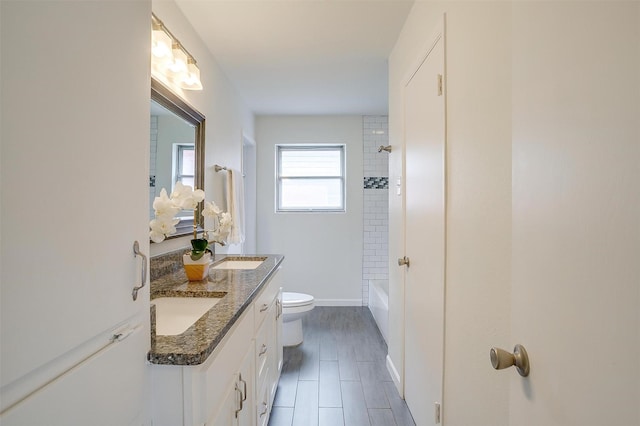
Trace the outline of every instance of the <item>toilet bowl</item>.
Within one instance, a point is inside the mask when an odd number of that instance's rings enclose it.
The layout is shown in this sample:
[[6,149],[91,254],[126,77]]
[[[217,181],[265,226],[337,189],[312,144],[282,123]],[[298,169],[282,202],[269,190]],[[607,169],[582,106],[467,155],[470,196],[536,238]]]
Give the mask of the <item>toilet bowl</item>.
[[283,292],[283,326],[282,337],[284,346],[296,346],[303,342],[302,321],[302,317],[314,308],[314,300],[313,296],[307,294],[288,292]]

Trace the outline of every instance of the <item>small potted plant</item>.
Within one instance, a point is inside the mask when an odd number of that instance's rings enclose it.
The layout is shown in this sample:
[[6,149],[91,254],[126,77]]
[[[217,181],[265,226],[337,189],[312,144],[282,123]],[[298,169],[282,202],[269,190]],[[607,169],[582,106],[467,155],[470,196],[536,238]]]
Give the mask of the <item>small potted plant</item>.
[[208,274],[209,267],[213,259],[215,243],[225,246],[225,239],[231,230],[232,222],[230,214],[221,210],[214,202],[205,202],[202,212],[203,217],[208,220],[211,228],[202,230],[201,237],[197,228],[197,205],[205,199],[205,192],[199,189],[195,190],[190,186],[177,182],[170,196],[162,189],[160,195],[154,199],[153,206],[155,213],[155,217],[150,223],[150,239],[158,244],[168,236],[176,232],[176,225],[181,221],[175,217],[181,210],[194,210],[192,249],[187,253],[183,256],[184,267],[189,281],[204,280]]

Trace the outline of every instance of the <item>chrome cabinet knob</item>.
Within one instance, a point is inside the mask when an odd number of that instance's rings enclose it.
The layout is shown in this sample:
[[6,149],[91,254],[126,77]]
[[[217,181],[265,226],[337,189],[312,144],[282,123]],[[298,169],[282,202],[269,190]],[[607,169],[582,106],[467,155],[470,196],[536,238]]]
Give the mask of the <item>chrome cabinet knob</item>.
[[519,344],[515,345],[513,354],[505,350],[498,348],[491,348],[490,353],[490,357],[491,363],[494,369],[498,370],[510,367],[515,365],[519,374],[524,377],[528,376],[530,371],[530,366],[527,352],[523,346]]

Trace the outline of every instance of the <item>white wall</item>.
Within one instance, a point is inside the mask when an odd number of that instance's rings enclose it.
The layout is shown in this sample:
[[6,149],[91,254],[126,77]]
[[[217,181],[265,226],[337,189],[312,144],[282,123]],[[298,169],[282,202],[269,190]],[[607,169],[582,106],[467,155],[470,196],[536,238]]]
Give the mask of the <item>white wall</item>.
[[[395,148],[390,156],[390,179],[392,188],[397,178],[403,177],[403,111],[402,86],[410,69],[423,54],[438,22],[446,11],[447,171],[448,182],[445,323],[446,327],[443,417],[447,425],[499,425],[508,423],[508,378],[491,370],[488,355],[489,347],[501,344],[509,348],[510,285],[511,155],[510,28],[511,10],[508,2],[416,2],[390,57],[390,108],[390,144]],[[389,357],[401,376],[403,365],[403,273],[394,260],[404,255],[403,226],[403,197],[390,192],[390,294]]]
[[[152,4],[153,12],[181,42],[196,60],[200,69],[203,91],[189,91],[174,87],[172,89],[206,117],[205,140],[205,185],[206,199],[215,201],[220,206],[226,208],[224,191],[226,179],[225,172],[215,173],[212,165],[217,164],[240,171],[241,165],[243,133],[252,139],[254,135],[254,119],[253,115],[221,69],[214,58],[175,3],[171,0],[154,0]],[[190,236],[151,245],[151,254],[156,255],[189,246]],[[224,247],[216,246],[216,252],[239,251],[239,247]]]
[[[361,305],[363,192],[362,139],[362,116],[258,116],[256,122],[256,133],[258,173],[258,199],[257,249],[259,253],[278,253],[286,256],[282,272],[284,290],[312,294],[319,304],[338,304]],[[347,147],[347,200],[346,213],[275,213],[275,145],[288,143],[344,143]]]

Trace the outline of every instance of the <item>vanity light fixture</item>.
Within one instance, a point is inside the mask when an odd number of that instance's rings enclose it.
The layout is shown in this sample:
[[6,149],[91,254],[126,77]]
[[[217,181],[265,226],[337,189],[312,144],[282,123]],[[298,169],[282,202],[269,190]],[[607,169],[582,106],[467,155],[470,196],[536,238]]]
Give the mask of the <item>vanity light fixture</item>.
[[190,58],[187,63],[186,77],[182,79],[181,87],[185,89],[194,90],[202,90],[203,88],[200,79],[200,71],[192,57]]
[[152,14],[152,54],[151,58],[152,73],[157,74],[181,88],[188,90],[201,90],[203,89],[200,79],[200,71],[196,64],[196,61],[182,45],[178,39],[166,28],[162,21]]

